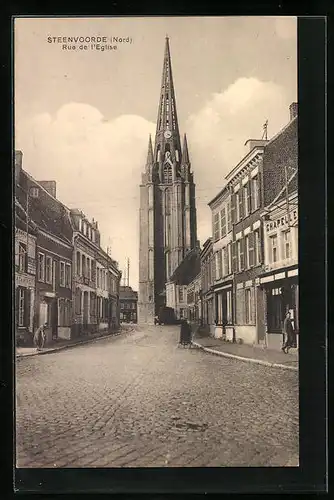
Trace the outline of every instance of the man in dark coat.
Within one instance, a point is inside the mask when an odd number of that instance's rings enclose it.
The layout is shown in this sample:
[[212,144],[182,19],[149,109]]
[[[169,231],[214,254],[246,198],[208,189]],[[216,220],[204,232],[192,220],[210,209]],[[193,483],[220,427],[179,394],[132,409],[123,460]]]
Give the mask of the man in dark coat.
[[187,320],[185,319],[183,319],[181,323],[180,334],[180,344],[185,345],[190,344],[191,342],[191,328]]
[[282,351],[286,353],[288,353],[289,349],[292,348],[296,347],[296,336],[294,328],[292,322],[290,312],[287,312],[286,315],[283,326],[283,332],[285,337],[285,341],[282,347]]

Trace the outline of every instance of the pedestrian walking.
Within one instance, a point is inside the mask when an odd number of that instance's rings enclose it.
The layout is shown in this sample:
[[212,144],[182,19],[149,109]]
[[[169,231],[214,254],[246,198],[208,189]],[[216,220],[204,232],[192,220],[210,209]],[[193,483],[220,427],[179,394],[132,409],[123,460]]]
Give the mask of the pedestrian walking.
[[296,334],[292,323],[290,311],[287,311],[283,326],[283,332],[285,339],[284,344],[283,342],[282,350],[284,353],[288,353],[290,348],[295,348],[296,346]]
[[39,327],[35,332],[34,337],[34,344],[36,348],[37,351],[43,350],[45,342],[46,338],[45,329],[47,327],[47,323],[45,323]]

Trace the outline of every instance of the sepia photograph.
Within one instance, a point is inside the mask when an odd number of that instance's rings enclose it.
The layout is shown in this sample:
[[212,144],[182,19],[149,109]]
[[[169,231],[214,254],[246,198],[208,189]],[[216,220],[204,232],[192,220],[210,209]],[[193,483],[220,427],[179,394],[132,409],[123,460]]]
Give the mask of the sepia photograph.
[[14,149],[13,156],[15,263],[13,272],[15,365],[15,463],[17,468],[60,469],[64,468],[249,467],[299,467],[299,315],[298,104],[297,17],[142,17],[16,17],[13,24],[14,98]]

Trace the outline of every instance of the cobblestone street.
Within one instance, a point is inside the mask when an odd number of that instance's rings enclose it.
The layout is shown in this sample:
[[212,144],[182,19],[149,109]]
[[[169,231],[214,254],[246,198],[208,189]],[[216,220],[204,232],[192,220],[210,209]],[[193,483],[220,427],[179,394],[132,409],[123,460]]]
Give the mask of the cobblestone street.
[[123,336],[103,339],[98,342],[50,354],[19,359],[16,365],[17,393],[17,467],[89,467],[234,466],[271,466],[298,465],[298,373],[214,356],[195,349],[177,348],[179,328],[162,326],[136,330]]

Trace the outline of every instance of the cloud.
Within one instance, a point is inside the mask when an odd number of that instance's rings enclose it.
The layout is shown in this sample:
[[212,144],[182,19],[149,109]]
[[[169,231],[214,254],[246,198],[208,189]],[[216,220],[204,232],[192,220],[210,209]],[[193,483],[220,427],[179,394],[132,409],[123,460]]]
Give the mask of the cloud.
[[210,211],[207,204],[219,191],[225,183],[225,176],[242,158],[247,151],[244,145],[247,139],[262,137],[264,122],[268,119],[269,123],[268,128],[269,138],[279,131],[288,122],[288,103],[282,88],[273,82],[244,77],[237,80],[232,84],[218,93],[214,93],[201,109],[197,113],[190,116],[186,127],[191,158],[197,189],[197,206],[199,226],[199,237],[202,242],[210,235]]
[[[63,106],[53,115],[45,113],[32,117],[24,122],[20,121],[16,131],[16,147],[23,151],[24,168],[38,180],[57,180],[57,197],[71,208],[78,207],[89,217],[98,220],[104,247],[110,246],[113,258],[119,261],[122,270],[125,266],[126,258],[130,257],[130,283],[137,288],[138,284],[139,202],[139,186],[147,155],[148,134],[155,134],[155,125],[138,115],[122,115],[108,121],[98,109],[86,104],[72,102]],[[261,138],[263,124],[268,117],[270,135],[276,133],[288,120],[288,106],[282,88],[271,82],[265,82],[252,78],[240,78],[228,87],[212,95],[198,112],[190,116],[185,126],[196,185],[197,199],[198,235],[202,243],[211,234],[211,216],[207,204],[218,192],[225,183],[224,178],[227,173],[245,154],[244,143],[248,138]]]
[[99,223],[103,246],[111,246],[113,258],[119,261],[120,267],[124,268],[126,258],[129,257],[131,262],[131,281],[136,287],[138,280],[138,223],[139,185],[146,158],[149,133],[154,133],[155,125],[137,115],[123,115],[111,120],[106,120],[97,108],[81,103],[69,103],[60,108],[54,116],[47,114],[40,114],[21,124],[17,132],[16,147],[22,149],[24,156],[24,168],[38,180],[56,179],[57,183],[57,197],[71,208],[78,207],[90,218],[94,217]]
[[275,31],[278,36],[283,39],[287,40],[292,38],[296,38],[297,34],[297,18],[295,17],[283,17],[283,16],[275,19]]

